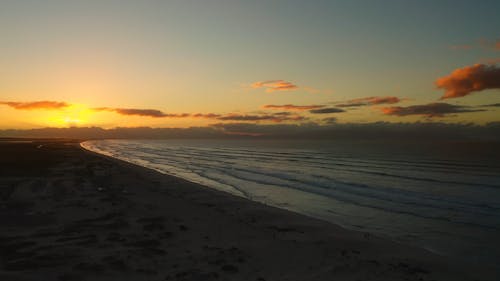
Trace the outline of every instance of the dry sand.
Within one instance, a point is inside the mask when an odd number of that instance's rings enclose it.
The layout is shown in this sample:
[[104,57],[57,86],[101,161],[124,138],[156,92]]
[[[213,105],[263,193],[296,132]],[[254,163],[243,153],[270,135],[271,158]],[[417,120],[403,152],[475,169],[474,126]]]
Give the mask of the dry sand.
[[332,224],[237,197],[127,163],[85,151],[76,142],[43,140],[39,142],[27,143],[0,142],[0,281],[36,280],[273,280],[494,280],[493,271],[473,267],[414,248],[362,233],[346,230]]

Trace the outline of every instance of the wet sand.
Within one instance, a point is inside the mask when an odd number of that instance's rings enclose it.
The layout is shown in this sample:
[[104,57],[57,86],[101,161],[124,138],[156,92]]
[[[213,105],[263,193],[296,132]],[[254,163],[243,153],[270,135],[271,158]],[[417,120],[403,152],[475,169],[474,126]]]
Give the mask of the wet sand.
[[0,280],[12,281],[23,280],[256,280],[495,280],[494,271],[465,264],[415,248],[403,245],[365,233],[350,231],[332,224],[237,197],[137,166],[83,150],[76,141],[43,140],[31,142],[0,141]]

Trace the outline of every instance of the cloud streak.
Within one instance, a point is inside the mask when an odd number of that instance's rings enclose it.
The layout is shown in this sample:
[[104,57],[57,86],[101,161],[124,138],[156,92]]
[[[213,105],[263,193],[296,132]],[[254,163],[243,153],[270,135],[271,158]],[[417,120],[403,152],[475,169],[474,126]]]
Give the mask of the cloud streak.
[[383,97],[375,96],[370,96],[372,97],[367,97],[363,98],[353,99],[343,103],[337,104],[335,105],[338,107],[355,107],[368,106],[384,104],[395,104],[401,102],[401,99],[397,97],[393,96],[387,96]]
[[323,118],[321,121],[327,124],[333,124],[337,123],[337,118],[335,117],[326,117],[328,118]]
[[439,78],[435,82],[436,87],[445,91],[445,93],[440,99],[445,99],[463,97],[472,94],[473,92],[477,92],[489,89],[500,89],[500,68],[495,65],[475,64],[475,65],[457,69],[453,71],[450,75]]
[[309,112],[312,114],[325,114],[336,113],[340,113],[345,112],[345,110],[340,108],[336,108],[335,107],[331,108],[326,108],[310,110]]
[[215,118],[218,120],[223,121],[268,121],[276,123],[279,123],[287,121],[299,121],[307,119],[303,116],[291,114],[287,112],[279,112],[281,113],[269,114],[250,115],[244,114],[229,114]]
[[124,108],[117,108],[102,107],[98,108],[93,108],[94,111],[103,111],[114,112],[118,114],[125,115],[141,116],[143,117],[164,118],[169,117],[172,118],[181,118],[190,117],[190,114],[186,113],[176,114],[168,114],[156,109],[146,109]]
[[90,138],[97,139],[114,139],[119,138],[134,139],[199,138],[219,138],[252,137],[296,139],[360,140],[358,139],[382,140],[385,146],[388,142],[395,141],[408,140],[413,143],[417,140],[428,141],[444,140],[448,146],[450,141],[488,140],[481,145],[491,144],[492,151],[496,151],[497,143],[491,143],[491,140],[500,140],[500,122],[495,122],[484,125],[462,124],[454,124],[438,122],[396,123],[381,122],[369,123],[333,123],[325,125],[310,122],[298,124],[266,124],[244,123],[220,123],[205,127],[175,128],[152,128],[146,127],[105,129],[96,127],[62,128],[50,128],[23,130],[0,130],[0,137],[61,138],[86,139]]
[[198,113],[190,115],[195,118],[209,118],[207,119],[217,118],[221,116],[220,114],[210,113]]
[[493,104],[489,104],[483,105],[480,107],[500,107],[500,103],[495,103]]
[[283,91],[288,91],[297,90],[298,86],[290,82],[283,80],[270,80],[266,81],[259,81],[252,84],[252,88],[265,88],[266,92]]
[[118,114],[157,118],[201,118],[225,121],[254,122],[265,121],[278,123],[288,121],[299,121],[307,119],[302,116],[288,112],[280,112],[269,114],[241,114],[233,113],[227,114],[205,113],[181,113],[177,114],[173,113],[171,114],[162,112],[162,111],[154,109],[119,108],[103,107],[98,108],[93,108],[94,111],[101,111],[114,112]]
[[284,105],[265,105],[262,107],[266,109],[279,110],[284,110],[297,111],[301,111],[317,109],[323,108],[326,106],[322,105],[300,105],[286,104]]
[[431,104],[409,106],[405,107],[396,106],[390,107],[386,107],[381,109],[382,113],[386,115],[390,115],[402,117],[403,116],[417,115],[429,117],[429,118],[436,117],[443,117],[450,114],[477,112],[483,111],[485,110],[475,108],[468,106],[455,105],[446,103],[429,103]]
[[65,102],[51,101],[43,101],[21,102],[14,102],[0,101],[0,104],[5,105],[18,110],[40,110],[38,109],[47,110],[52,110],[61,109],[70,106],[69,104]]
[[274,138],[297,139],[314,139],[355,140],[364,139],[389,141],[408,140],[412,142],[419,140],[428,141],[440,140],[453,141],[460,140],[483,139],[487,140],[496,139],[500,139],[500,122],[489,123],[485,125],[459,124],[454,124],[438,122],[394,123],[383,122],[365,123],[340,123],[333,122],[322,125],[315,123],[291,124],[265,124],[243,123],[223,123],[211,125],[214,127],[221,130],[226,134],[234,132],[241,135],[245,134],[249,136],[253,135]]

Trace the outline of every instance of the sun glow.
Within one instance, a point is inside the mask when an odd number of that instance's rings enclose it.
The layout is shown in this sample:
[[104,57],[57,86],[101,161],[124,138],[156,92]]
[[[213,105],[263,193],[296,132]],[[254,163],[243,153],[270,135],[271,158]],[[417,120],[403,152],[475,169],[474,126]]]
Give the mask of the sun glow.
[[48,116],[47,120],[50,126],[59,127],[71,127],[80,126],[88,124],[92,111],[87,107],[83,105],[76,104],[72,104],[66,108],[56,111],[52,113]]

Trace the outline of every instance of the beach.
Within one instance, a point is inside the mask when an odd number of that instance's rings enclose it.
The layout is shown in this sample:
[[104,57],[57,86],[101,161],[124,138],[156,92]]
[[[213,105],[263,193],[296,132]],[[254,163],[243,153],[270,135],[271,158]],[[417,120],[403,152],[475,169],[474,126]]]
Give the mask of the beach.
[[0,216],[1,220],[0,243],[0,280],[293,280],[495,280],[494,270],[464,263],[434,254],[422,249],[401,244],[367,233],[348,230],[333,224],[235,196],[119,160],[84,150],[76,140],[38,140],[22,142],[9,141],[0,142]]

